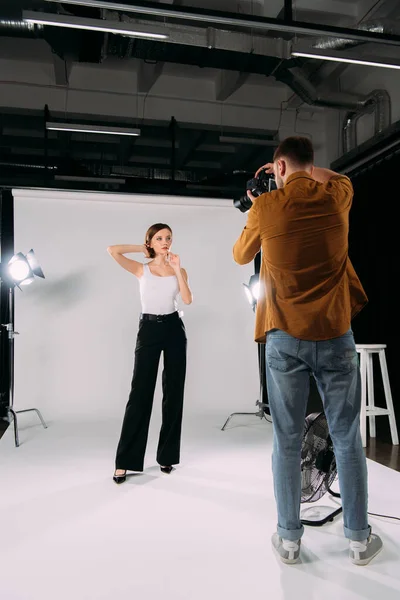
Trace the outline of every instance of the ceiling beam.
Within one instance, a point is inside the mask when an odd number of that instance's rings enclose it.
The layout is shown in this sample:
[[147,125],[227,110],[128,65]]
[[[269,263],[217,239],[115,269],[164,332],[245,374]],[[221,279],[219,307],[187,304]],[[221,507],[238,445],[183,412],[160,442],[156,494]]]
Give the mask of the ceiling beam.
[[132,150],[135,142],[135,138],[125,137],[121,137],[119,145],[119,160],[120,164],[124,164],[128,163],[132,155]]
[[164,62],[149,62],[144,60],[140,60],[137,75],[137,89],[138,93],[148,94],[155,84],[161,75],[164,67]]
[[[371,21],[379,20],[381,18],[389,19],[398,16],[399,4],[399,0],[381,0],[377,2],[374,0],[374,2],[370,1],[367,3],[361,3],[361,11],[357,25]],[[327,90],[334,89],[340,77],[346,72],[350,65],[345,63],[332,65],[325,63],[315,71],[315,75],[312,78],[313,83],[317,86],[323,82],[320,89]],[[360,70],[361,75],[362,77],[362,70]],[[356,86],[356,81],[353,85]]]
[[227,71],[221,70],[218,75],[215,81],[215,99],[219,102],[223,102],[227,100],[230,96],[241,88],[248,79],[250,74],[245,72]]
[[[339,14],[336,12],[331,12],[328,10],[320,10],[316,8],[306,8],[298,7],[295,12],[296,22],[299,21],[303,23],[311,23],[321,25],[332,25],[344,27],[354,27],[354,16]],[[282,9],[277,16],[278,19],[284,20],[284,10]]]
[[[182,10],[177,10],[172,7],[153,2],[142,2],[134,4],[127,4],[119,2],[111,2],[107,0],[63,0],[63,4],[69,4],[137,14],[158,16],[166,18],[200,22],[208,25],[213,24],[231,27],[243,27],[251,30],[285,32],[295,35],[326,36],[344,38],[361,42],[372,42],[400,46],[400,35],[368,32],[341,27],[315,24],[296,21],[287,22],[278,19],[249,15],[242,15],[234,13],[219,11],[211,11],[199,8],[186,7]],[[58,3],[60,0],[45,0],[49,2]]]
[[377,2],[376,0],[370,0],[367,2],[364,0],[358,6],[358,13],[359,11],[358,21],[361,22],[366,18],[369,20],[374,19],[384,18],[392,16],[397,18],[398,16],[399,5],[398,0],[381,0]]
[[293,0],[284,0],[284,20],[289,23],[292,22],[293,18]]
[[207,131],[195,131],[197,132],[181,130],[178,135],[179,139],[179,149],[176,151],[175,162],[176,169],[182,169],[192,157],[194,153],[198,147],[203,141],[207,135]]
[[69,79],[71,71],[72,65],[72,60],[65,60],[61,59],[58,55],[53,52],[52,55],[54,69],[55,85],[62,87],[67,87],[69,83]]

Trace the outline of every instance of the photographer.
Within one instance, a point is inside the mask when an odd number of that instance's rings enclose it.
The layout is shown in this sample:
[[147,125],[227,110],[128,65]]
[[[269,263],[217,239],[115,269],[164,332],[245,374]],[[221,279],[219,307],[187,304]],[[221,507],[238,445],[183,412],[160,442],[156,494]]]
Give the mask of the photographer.
[[352,183],[346,176],[313,166],[314,154],[311,140],[303,137],[290,137],[281,142],[274,155],[273,162],[260,168],[255,177],[264,169],[267,174],[274,174],[277,190],[257,196],[247,193],[253,203],[248,214],[247,223],[233,250],[234,258],[238,264],[248,264],[261,249],[260,292],[256,314],[255,338],[258,343],[266,343],[266,369],[267,387],[274,432],[272,464],[278,517],[277,531],[272,538],[272,544],[282,561],[290,564],[298,561],[303,528],[300,518],[301,488],[301,448],[309,390],[309,376],[311,372],[317,382],[335,451],[343,510],[345,536],[349,539],[349,556],[354,564],[365,565],[382,549],[382,540],[370,531],[367,516],[367,468],[359,428],[361,399],[360,372],[350,320],[367,304],[367,297],[348,256],[349,214],[353,197]]

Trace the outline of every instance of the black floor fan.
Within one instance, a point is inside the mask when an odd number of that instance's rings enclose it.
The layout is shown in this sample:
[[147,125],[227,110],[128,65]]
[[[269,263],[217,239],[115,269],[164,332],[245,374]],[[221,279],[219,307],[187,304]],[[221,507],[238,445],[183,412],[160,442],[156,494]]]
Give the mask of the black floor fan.
[[[340,497],[340,494],[332,491],[331,486],[337,477],[337,470],[335,457],[332,443],[326,418],[323,412],[309,414],[306,418],[301,453],[301,503],[310,503],[315,502],[327,493],[335,497]],[[333,521],[336,516],[342,512],[342,506],[337,509],[332,511],[320,519],[301,519],[302,524],[312,526],[319,526],[323,525],[329,521]]]

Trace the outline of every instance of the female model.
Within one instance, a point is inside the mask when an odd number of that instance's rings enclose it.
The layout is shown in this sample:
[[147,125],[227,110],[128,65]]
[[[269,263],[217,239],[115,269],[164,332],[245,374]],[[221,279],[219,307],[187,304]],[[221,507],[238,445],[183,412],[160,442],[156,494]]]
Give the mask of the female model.
[[[192,294],[188,284],[187,272],[180,266],[180,257],[170,252],[172,241],[172,229],[167,225],[160,222],[151,226],[147,231],[144,245],[118,245],[109,247],[108,252],[122,267],[137,277],[139,281],[142,311],[140,317],[135,353],[134,369],[129,399],[127,404],[117,451],[113,480],[118,484],[125,482],[127,470],[143,472],[145,453],[158,369],[161,351],[164,355],[164,367],[162,377],[163,398],[162,403],[162,421],[157,452],[157,461],[163,473],[171,473],[174,465],[180,462],[180,447],[186,365],[186,339],[185,328],[177,309],[177,300],[179,293],[185,305],[192,303]],[[146,264],[127,258],[125,254],[139,252],[152,260]]]

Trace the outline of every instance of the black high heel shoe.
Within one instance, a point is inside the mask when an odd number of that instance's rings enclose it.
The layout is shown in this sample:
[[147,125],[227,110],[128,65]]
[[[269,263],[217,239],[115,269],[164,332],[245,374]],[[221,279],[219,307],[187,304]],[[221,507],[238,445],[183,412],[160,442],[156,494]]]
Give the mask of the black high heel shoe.
[[171,466],[160,466],[161,473],[162,472],[168,474],[169,474],[173,471],[173,467]]
[[126,469],[124,475],[120,475],[118,476],[114,474],[113,479],[113,480],[116,484],[120,484],[124,482],[125,482],[126,478]]

